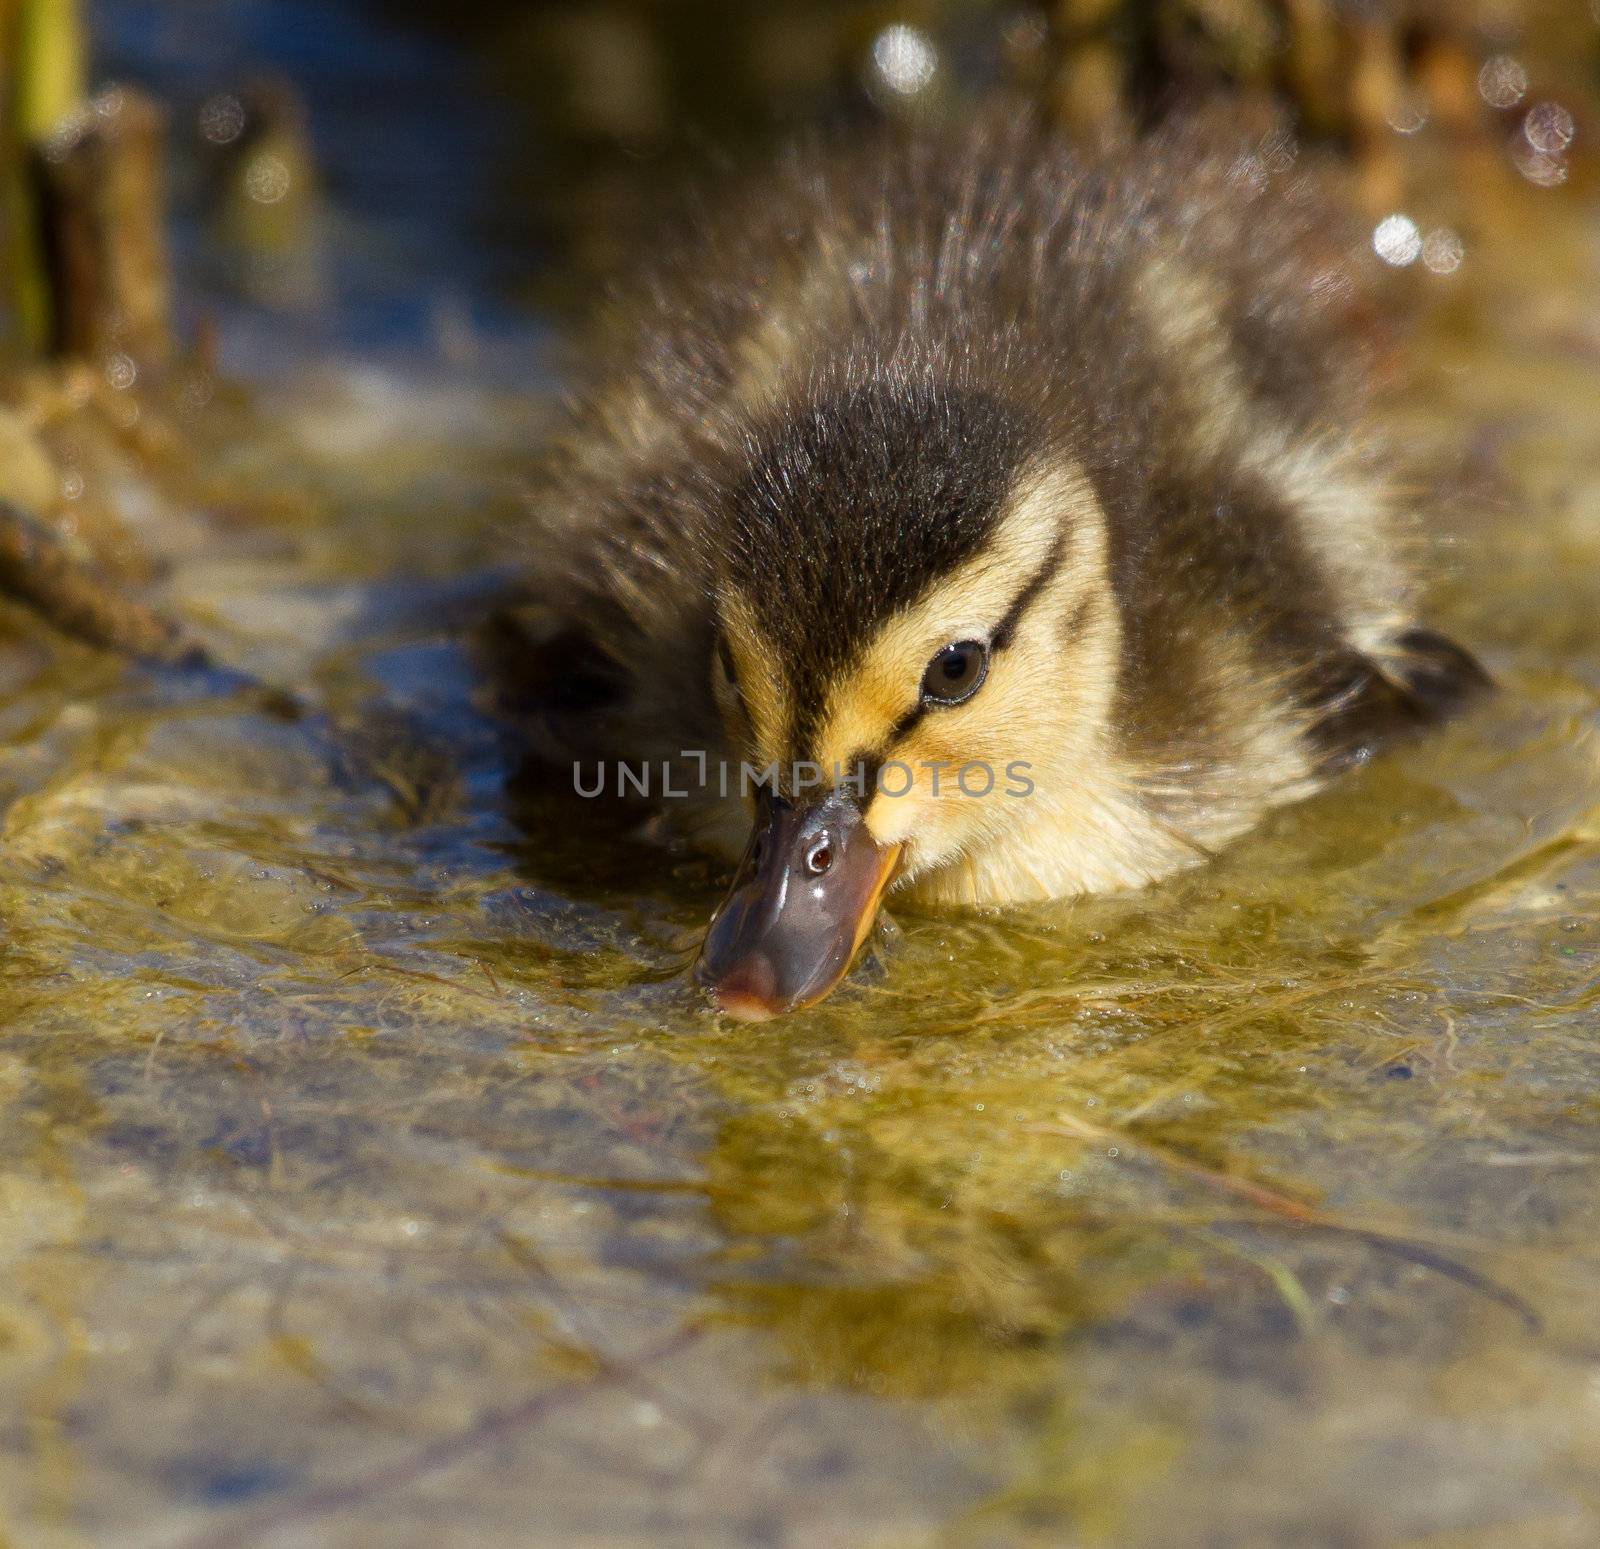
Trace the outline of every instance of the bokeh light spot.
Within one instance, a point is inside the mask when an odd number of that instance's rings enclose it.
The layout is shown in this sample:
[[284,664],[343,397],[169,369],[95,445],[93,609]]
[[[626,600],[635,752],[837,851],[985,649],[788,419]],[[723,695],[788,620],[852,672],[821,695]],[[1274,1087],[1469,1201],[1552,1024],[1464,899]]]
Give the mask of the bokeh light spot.
[[1416,223],[1408,216],[1398,213],[1385,217],[1374,229],[1372,241],[1374,250],[1383,261],[1398,267],[1407,266],[1414,262],[1422,252],[1423,242]]
[[874,40],[871,52],[874,69],[882,84],[898,96],[914,96],[926,88],[937,71],[937,55],[931,40],[920,29],[904,24],[894,24],[883,29]]
[[1517,59],[1509,55],[1501,54],[1490,57],[1481,67],[1477,81],[1479,93],[1486,103],[1495,108],[1509,108],[1521,101],[1528,88],[1528,77],[1525,69]]
[[228,144],[237,139],[245,127],[246,113],[241,100],[231,93],[220,93],[211,97],[202,105],[198,117],[199,132],[205,140],[216,145]]

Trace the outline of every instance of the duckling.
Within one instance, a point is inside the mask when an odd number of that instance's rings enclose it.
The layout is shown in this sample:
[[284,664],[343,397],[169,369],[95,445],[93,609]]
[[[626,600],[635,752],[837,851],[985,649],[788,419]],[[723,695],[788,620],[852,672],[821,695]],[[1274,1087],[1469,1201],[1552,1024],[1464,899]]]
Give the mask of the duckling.
[[722,1012],[760,1020],[821,999],[843,978],[888,895],[924,906],[996,906],[1140,887],[1209,858],[1279,805],[1304,798],[1398,732],[1440,719],[1487,681],[1470,653],[1417,620],[1413,514],[1371,384],[1368,303],[1324,201],[1289,169],[1281,137],[1252,144],[1204,123],[1090,149],[1023,115],[942,131],[901,131],[849,148],[794,148],[743,194],[706,201],[614,300],[591,380],[573,399],[532,496],[542,630],[522,655],[544,737],[573,757],[619,756],[661,770],[708,842],[744,846],[730,893],[711,921],[695,972]]

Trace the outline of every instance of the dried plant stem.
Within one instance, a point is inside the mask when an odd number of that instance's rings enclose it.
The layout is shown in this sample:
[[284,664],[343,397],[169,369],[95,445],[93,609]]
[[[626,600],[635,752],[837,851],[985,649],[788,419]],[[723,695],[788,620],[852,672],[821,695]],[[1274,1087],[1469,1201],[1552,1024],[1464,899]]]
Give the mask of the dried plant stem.
[[120,351],[143,361],[162,361],[170,354],[169,277],[164,228],[164,130],[161,112],[151,100],[127,87],[117,87],[101,94],[89,108],[59,125],[35,156],[40,217],[51,286],[51,346],[57,353],[95,359]]
[[85,38],[78,0],[14,0],[13,43],[15,52],[14,113],[19,136],[29,142],[39,142],[80,105],[85,95]]
[[10,504],[0,500],[0,593],[28,606],[68,636],[138,659],[173,666],[199,667],[206,664],[206,653],[175,621],[125,596],[110,578],[71,556],[62,540],[46,526]]
[[42,140],[81,106],[85,95],[85,40],[78,0],[0,0],[0,228],[5,234],[0,263],[0,310],[11,311],[18,342],[31,351],[47,347],[52,331],[51,284],[31,155]]

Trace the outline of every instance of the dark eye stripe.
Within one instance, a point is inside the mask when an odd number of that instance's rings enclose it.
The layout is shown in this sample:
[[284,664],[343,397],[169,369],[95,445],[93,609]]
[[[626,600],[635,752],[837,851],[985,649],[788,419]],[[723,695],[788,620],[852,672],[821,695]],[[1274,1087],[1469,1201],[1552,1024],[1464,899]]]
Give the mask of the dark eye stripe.
[[895,746],[905,739],[919,723],[929,708],[927,704],[919,700],[917,704],[900,718],[890,732],[888,742],[888,750],[892,752]]
[[[989,642],[990,658],[1010,644],[1025,614],[1060,569],[1064,552],[1064,539],[1059,538],[1050,553],[1013,598]],[[890,732],[887,745],[890,752],[915,729],[931,706],[919,699],[918,703],[902,715]]]
[[1050,553],[1015,597],[990,640],[991,654],[1002,650],[1010,643],[1023,616],[1060,569],[1064,553],[1064,539],[1058,538]]

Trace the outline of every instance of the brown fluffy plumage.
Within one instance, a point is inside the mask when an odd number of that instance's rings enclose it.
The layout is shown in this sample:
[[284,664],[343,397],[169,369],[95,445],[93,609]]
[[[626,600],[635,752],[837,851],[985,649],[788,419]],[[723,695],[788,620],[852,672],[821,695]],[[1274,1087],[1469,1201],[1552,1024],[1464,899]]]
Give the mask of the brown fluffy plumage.
[[[1134,144],[1085,150],[1027,120],[792,150],[763,179],[710,199],[619,294],[534,499],[542,635],[525,655],[547,734],[584,753],[663,759],[685,749],[789,760],[840,755],[873,766],[905,747],[993,755],[1021,746],[1057,780],[1039,811],[972,819],[935,804],[868,825],[908,845],[899,878],[933,900],[997,901],[1139,883],[1195,860],[1399,728],[1436,718],[1483,679],[1471,656],[1417,622],[1407,534],[1414,523],[1371,388],[1362,340],[1371,314],[1340,220],[1296,173],[1282,137],[1242,144],[1211,128],[1174,129]],[[997,575],[1011,577],[1017,639],[994,607],[980,617],[998,677],[959,717],[917,708],[921,618],[955,617]]]

